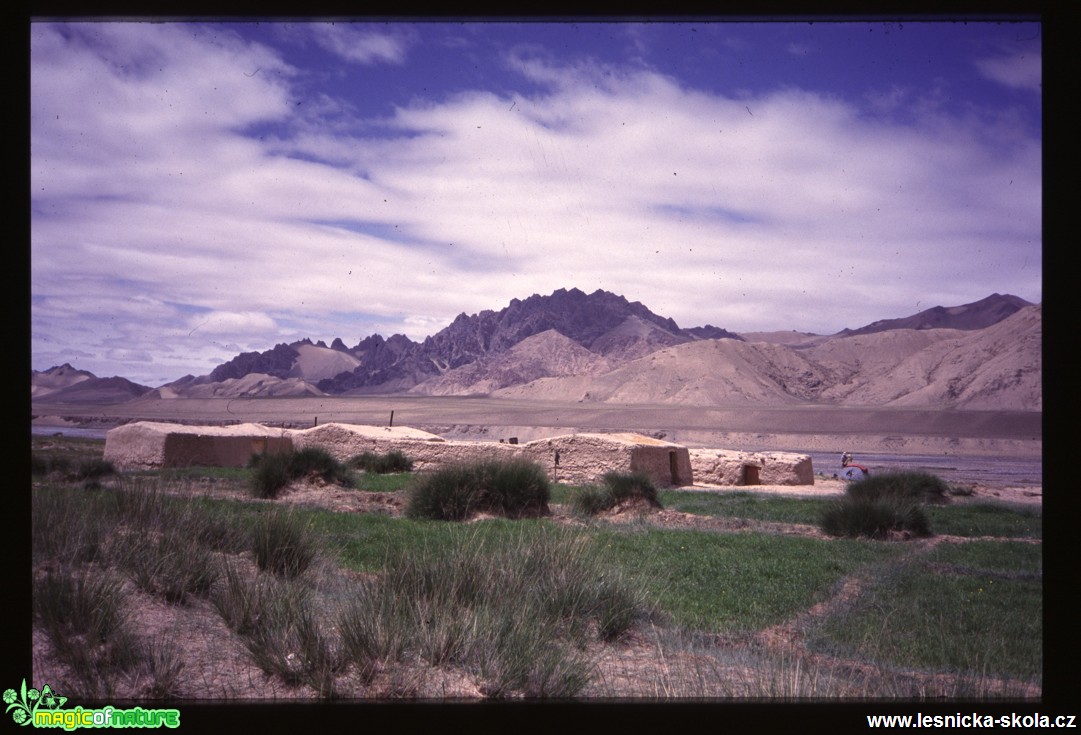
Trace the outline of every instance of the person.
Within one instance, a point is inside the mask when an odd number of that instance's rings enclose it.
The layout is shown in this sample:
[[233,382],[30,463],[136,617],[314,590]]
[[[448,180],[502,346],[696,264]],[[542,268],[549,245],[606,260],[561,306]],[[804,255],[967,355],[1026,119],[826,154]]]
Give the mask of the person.
[[864,479],[870,476],[870,472],[868,468],[862,465],[854,463],[852,454],[847,451],[842,454],[841,461],[842,467],[841,478],[850,481],[855,481]]

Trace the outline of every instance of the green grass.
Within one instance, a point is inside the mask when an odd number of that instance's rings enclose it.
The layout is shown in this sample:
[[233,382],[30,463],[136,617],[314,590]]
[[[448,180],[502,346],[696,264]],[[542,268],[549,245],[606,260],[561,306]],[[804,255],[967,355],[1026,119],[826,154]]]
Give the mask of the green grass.
[[640,532],[598,531],[596,540],[619,565],[661,601],[660,606],[680,626],[714,632],[746,631],[773,625],[827,597],[840,579],[863,565],[900,554],[900,549],[858,541],[828,541],[761,534],[716,534],[701,532],[648,529]]
[[[659,496],[665,508],[711,517],[728,517],[762,521],[817,525],[822,513],[834,499],[781,497],[748,492],[708,492],[673,490],[661,490]],[[945,505],[932,505],[922,508],[936,533],[968,537],[987,536],[1026,538],[1042,538],[1042,510],[1039,506],[1031,507],[989,502],[955,502]],[[552,495],[554,503],[569,503],[572,495],[580,489],[564,486],[555,486]]]
[[955,503],[949,506],[932,506],[924,509],[937,533],[969,537],[988,536],[1018,538],[1042,538],[1042,506],[1031,507],[1015,506],[988,502],[990,503]]
[[715,517],[731,517],[762,521],[816,525],[822,511],[831,503],[829,499],[780,497],[748,492],[712,492],[669,490],[662,490],[659,495],[664,507],[683,512]]
[[58,437],[31,435],[31,446],[32,456],[48,461],[56,459],[66,460],[68,464],[73,465],[85,460],[102,459],[104,450],[105,440],[101,439],[62,436]]
[[363,491],[389,493],[399,492],[406,488],[413,479],[413,475],[406,473],[383,474],[371,473],[360,473],[355,480],[355,488]]
[[1039,546],[1008,542],[971,542],[962,546],[942,545],[920,562],[907,564],[879,575],[848,610],[823,622],[813,639],[816,648],[840,655],[856,655],[891,664],[965,673],[977,676],[1011,676],[1026,680],[1037,680],[1041,677],[1042,603],[1041,559]]
[[169,468],[161,470],[149,470],[138,473],[173,481],[198,480],[202,479],[216,481],[247,482],[251,475],[251,469],[247,467],[224,467],[202,466],[195,466]]

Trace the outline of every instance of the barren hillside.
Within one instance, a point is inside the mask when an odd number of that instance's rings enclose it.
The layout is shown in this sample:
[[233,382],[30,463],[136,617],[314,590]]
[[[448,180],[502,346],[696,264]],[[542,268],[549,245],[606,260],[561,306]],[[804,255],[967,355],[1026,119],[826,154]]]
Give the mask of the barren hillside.
[[666,348],[594,377],[547,378],[493,392],[496,397],[629,403],[660,403],[678,405],[711,405],[746,404],[780,405],[809,402],[849,405],[1036,410],[1042,409],[1041,364],[1041,307],[1030,306],[987,329],[968,331],[952,329],[904,329],[852,336],[834,336],[802,349],[769,342],[737,342],[729,340],[704,340]]
[[436,378],[429,379],[408,392],[429,395],[455,395],[488,394],[506,387],[530,382],[545,377],[574,376],[589,376],[607,372],[611,366],[607,359],[585,348],[554,330],[548,330],[523,340],[507,351],[481,358],[470,364],[451,370]]

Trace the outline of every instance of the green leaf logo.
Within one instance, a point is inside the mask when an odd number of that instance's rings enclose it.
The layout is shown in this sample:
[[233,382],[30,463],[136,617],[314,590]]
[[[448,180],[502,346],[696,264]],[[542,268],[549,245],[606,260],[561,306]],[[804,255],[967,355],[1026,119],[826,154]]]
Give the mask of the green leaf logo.
[[23,726],[31,724],[35,712],[39,709],[54,709],[62,706],[69,698],[57,695],[47,684],[40,691],[34,688],[28,689],[24,678],[18,693],[13,689],[6,689],[3,694],[3,701],[7,706],[5,712],[10,712],[14,722]]

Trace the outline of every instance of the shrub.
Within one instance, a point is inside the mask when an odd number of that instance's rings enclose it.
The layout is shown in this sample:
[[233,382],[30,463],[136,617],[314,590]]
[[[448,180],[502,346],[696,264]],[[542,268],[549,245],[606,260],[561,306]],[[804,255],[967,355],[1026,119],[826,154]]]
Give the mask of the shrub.
[[873,476],[849,484],[846,489],[846,494],[852,497],[870,500],[875,500],[888,497],[902,499],[918,503],[922,502],[947,503],[950,487],[946,482],[937,476],[921,472],[892,472]]
[[256,523],[252,533],[254,555],[259,568],[265,571],[270,571],[282,577],[297,577],[309,568],[317,555],[316,547],[308,528],[302,525],[294,515],[276,511],[263,513]]
[[406,513],[409,518],[439,520],[462,520],[482,511],[513,518],[548,514],[549,482],[542,468],[535,463],[527,460],[506,461],[486,461],[443,468],[419,478],[412,488]]
[[392,450],[381,455],[370,452],[366,452],[351,459],[348,464],[352,466],[370,473],[383,474],[406,472],[411,472],[413,468],[413,461],[399,450]]
[[292,452],[266,454],[260,457],[253,456],[251,463],[253,470],[251,481],[253,490],[257,497],[266,498],[276,498],[281,490],[292,481],[304,477],[313,476],[321,478],[326,481],[351,486],[352,478],[349,470],[324,450],[316,447],[310,447]]
[[908,534],[918,537],[931,536],[929,520],[918,503],[898,497],[869,498],[856,496],[849,496],[828,507],[822,516],[821,527],[824,532],[832,536],[857,537],[861,536],[878,539],[888,538],[895,534]]

